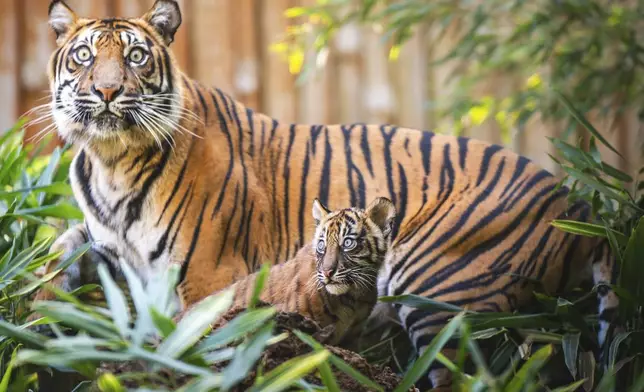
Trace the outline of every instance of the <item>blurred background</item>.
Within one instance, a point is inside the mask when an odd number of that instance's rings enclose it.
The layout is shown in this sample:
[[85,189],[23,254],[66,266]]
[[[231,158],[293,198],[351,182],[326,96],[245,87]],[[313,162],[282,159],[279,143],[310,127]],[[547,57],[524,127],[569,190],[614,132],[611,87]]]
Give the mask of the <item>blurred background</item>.
[[[466,135],[509,146],[554,172],[559,170],[548,154],[555,151],[548,137],[558,137],[588,147],[588,133],[571,118],[549,91],[553,85],[569,96],[626,159],[620,159],[600,146],[606,161],[631,174],[640,167],[642,134],[639,120],[641,83],[638,53],[630,63],[620,57],[634,50],[623,42],[632,42],[639,53],[638,36],[641,6],[634,11],[640,2],[578,1],[507,1],[487,0],[483,2],[460,1],[238,0],[180,0],[184,20],[172,48],[182,68],[194,79],[219,87],[251,107],[283,121],[308,123],[377,122]],[[55,44],[46,20],[49,0],[0,0],[0,129],[9,129],[24,112],[46,100],[47,92],[46,64]],[[81,16],[142,16],[154,0],[67,0],[68,4]],[[33,136],[47,123],[28,128],[27,133]]]

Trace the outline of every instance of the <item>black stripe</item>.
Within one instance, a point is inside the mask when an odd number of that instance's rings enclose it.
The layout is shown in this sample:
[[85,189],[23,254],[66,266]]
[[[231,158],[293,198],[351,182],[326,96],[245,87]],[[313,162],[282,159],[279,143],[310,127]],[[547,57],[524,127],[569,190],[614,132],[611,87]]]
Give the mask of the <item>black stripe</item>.
[[289,258],[290,248],[290,232],[289,228],[290,224],[290,194],[289,190],[290,180],[290,157],[295,138],[295,125],[291,125],[289,132],[289,140],[286,152],[283,170],[284,192],[284,209],[283,207],[284,215],[284,224],[286,244],[286,257]]
[[163,217],[171,202],[173,200],[181,185],[189,162],[190,160],[192,148],[194,144],[194,137],[192,137],[186,158],[178,175],[172,190],[169,196],[164,205],[164,207],[157,221],[156,225],[158,225]]
[[182,282],[185,278],[190,262],[195,250],[200,234],[201,227],[203,220],[204,213],[209,199],[209,194],[206,194],[204,199],[200,213],[196,224],[194,230],[189,248],[185,258],[181,266],[180,275],[179,279],[178,284]]
[[222,205],[224,196],[226,192],[228,183],[231,177],[234,165],[234,148],[233,144],[226,120],[215,95],[211,93],[211,97],[219,120],[219,127],[224,134],[227,140],[229,155],[228,160],[229,164],[224,181],[221,187],[217,201],[212,211],[210,219],[212,220],[220,209]]
[[324,152],[322,173],[320,181],[319,194],[319,199],[322,204],[328,207],[330,186],[331,170],[331,164],[332,160],[333,152],[329,137],[328,128],[324,126],[325,144],[325,148]]
[[149,262],[152,263],[162,255],[166,248],[168,237],[185,202],[192,188],[192,182],[187,188],[179,204],[175,210],[170,220],[166,226],[166,229],[161,237],[157,243],[156,249],[150,253],[149,258]]
[[465,162],[467,157],[468,149],[468,143],[469,139],[467,138],[462,137],[458,137],[459,153],[459,164],[461,169],[464,170],[465,166]]
[[485,177],[489,168],[491,167],[490,162],[491,159],[497,151],[503,150],[501,146],[495,145],[490,145],[485,149],[482,161],[479,167],[481,168],[476,184],[477,188],[479,186]]
[[368,136],[368,126],[363,124],[362,126],[360,146],[367,165],[368,170],[371,176],[374,177],[374,172],[371,158],[371,154],[369,145]]
[[163,173],[171,155],[171,150],[170,146],[164,146],[165,148],[159,160],[154,167],[154,169],[146,179],[138,192],[130,201],[127,206],[127,210],[128,212],[124,222],[125,231],[128,231],[131,226],[136,220],[140,219],[144,200],[148,195],[152,186],[160,177],[162,173]]
[[226,223],[225,229],[221,235],[221,245],[219,253],[216,259],[216,265],[219,266],[221,262],[221,258],[225,249],[229,235],[231,225],[236,213],[237,208],[239,203],[236,202],[239,196],[239,184],[237,184],[235,188],[235,194],[233,200],[233,205],[232,210]]
[[302,172],[300,190],[300,202],[298,214],[299,236],[298,246],[303,246],[304,242],[304,235],[305,231],[304,224],[304,217],[308,210],[308,200],[306,196],[307,184],[310,162],[310,155],[311,143],[307,143],[306,148],[305,155]]

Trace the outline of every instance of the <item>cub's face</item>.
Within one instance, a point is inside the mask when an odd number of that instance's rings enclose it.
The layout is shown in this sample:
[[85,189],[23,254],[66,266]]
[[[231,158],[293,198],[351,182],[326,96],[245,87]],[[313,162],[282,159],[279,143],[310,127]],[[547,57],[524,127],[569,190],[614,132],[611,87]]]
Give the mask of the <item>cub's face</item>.
[[86,140],[157,141],[167,139],[176,126],[181,101],[175,83],[171,57],[167,47],[182,19],[177,4],[169,0],[159,0],[143,18],[98,20],[78,18],[70,8],[61,1],[53,1],[50,7],[50,24],[57,36],[58,48],[51,57],[49,71],[53,117],[61,136],[68,141]]
[[320,286],[324,287],[330,294],[339,295],[345,294],[354,288],[367,291],[375,290],[376,278],[391,243],[391,235],[396,214],[392,201],[385,198],[377,198],[365,210],[352,208],[334,211],[330,211],[317,200],[313,203],[313,216],[317,223],[313,244],[317,257],[317,276]]

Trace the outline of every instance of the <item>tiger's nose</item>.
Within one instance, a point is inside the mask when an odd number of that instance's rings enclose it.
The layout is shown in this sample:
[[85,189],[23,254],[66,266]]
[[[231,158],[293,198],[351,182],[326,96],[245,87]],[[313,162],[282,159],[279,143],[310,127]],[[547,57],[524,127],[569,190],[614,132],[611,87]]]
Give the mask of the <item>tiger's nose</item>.
[[111,84],[109,85],[98,85],[100,86],[92,85],[91,89],[93,93],[103,100],[105,102],[109,102],[113,101],[116,97],[122,93],[124,89],[122,85]]
[[322,272],[325,278],[331,278],[334,272],[334,270],[332,269],[323,269]]

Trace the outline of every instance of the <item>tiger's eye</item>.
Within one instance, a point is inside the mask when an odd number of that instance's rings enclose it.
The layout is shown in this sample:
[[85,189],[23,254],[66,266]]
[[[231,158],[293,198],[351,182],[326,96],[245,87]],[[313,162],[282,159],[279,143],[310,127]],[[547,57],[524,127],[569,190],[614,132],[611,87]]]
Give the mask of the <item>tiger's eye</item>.
[[316,249],[317,253],[322,254],[324,254],[325,250],[325,244],[324,240],[319,240],[317,244]]
[[75,51],[74,56],[75,61],[80,64],[80,63],[84,63],[88,61],[92,58],[92,54],[90,48],[86,46],[81,46]]
[[146,55],[144,51],[140,48],[135,48],[130,51],[130,52],[128,56],[129,61],[135,64],[139,64],[143,63],[146,57]]
[[350,250],[356,247],[357,243],[355,239],[351,238],[345,238],[342,245],[345,250]]

